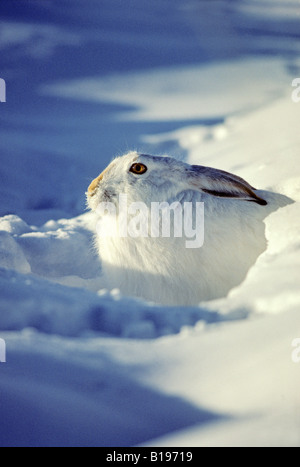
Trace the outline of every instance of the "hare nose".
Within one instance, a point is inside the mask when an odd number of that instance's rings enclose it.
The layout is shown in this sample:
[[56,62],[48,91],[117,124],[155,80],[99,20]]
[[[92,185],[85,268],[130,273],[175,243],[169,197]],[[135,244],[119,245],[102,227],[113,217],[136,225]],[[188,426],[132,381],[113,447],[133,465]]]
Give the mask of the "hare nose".
[[108,170],[108,168],[106,168],[98,177],[93,180],[88,189],[88,194],[92,197],[95,191],[96,190],[103,179],[104,175]]
[[103,174],[102,174],[97,177],[97,178],[93,180],[88,189],[89,196],[90,195],[94,194],[93,193],[98,187],[103,178]]

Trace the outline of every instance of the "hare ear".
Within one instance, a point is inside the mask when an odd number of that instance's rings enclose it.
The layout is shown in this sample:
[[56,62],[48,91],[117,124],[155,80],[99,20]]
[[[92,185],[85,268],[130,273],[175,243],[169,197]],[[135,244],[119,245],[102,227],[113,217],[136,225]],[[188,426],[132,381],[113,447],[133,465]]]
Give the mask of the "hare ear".
[[264,206],[268,204],[265,200],[259,197],[255,192],[253,187],[241,178],[233,174],[224,171],[202,166],[191,166],[191,170],[189,172],[189,185],[201,191],[216,197],[225,198],[233,198],[257,203],[258,204]]

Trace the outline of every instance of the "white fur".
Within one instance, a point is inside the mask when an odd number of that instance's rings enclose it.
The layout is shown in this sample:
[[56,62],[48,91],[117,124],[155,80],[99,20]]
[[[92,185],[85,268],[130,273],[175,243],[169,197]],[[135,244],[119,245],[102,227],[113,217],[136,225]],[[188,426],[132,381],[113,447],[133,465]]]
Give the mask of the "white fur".
[[[87,195],[89,207],[96,213],[97,207],[101,201],[112,201],[116,204],[119,193],[127,194],[129,203],[141,201],[150,207],[152,201],[181,201],[204,202],[205,210],[205,238],[204,247],[197,249],[187,249],[185,245],[187,238],[112,238],[108,236],[96,237],[96,242],[103,266],[103,271],[109,288],[118,288],[125,295],[135,296],[166,305],[194,305],[204,300],[208,300],[225,296],[229,290],[243,281],[249,269],[255,262],[258,256],[266,249],[265,228],[263,220],[270,212],[287,203],[286,198],[272,193],[254,190],[248,183],[232,174],[205,167],[189,165],[171,158],[164,158],[142,155],[133,152],[114,160],[105,172],[93,182]],[[130,167],[136,162],[145,164],[149,169],[143,176],[130,173]],[[109,215],[100,219],[103,232],[109,232],[111,228]],[[264,200],[268,201],[268,205],[260,205]]]

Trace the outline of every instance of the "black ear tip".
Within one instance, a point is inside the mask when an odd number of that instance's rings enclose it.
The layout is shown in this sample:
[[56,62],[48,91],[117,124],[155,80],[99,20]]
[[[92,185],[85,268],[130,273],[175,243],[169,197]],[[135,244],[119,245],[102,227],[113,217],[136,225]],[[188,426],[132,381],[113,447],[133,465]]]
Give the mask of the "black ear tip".
[[256,198],[254,201],[258,204],[262,206],[264,206],[268,205],[268,202],[265,200],[261,198]]

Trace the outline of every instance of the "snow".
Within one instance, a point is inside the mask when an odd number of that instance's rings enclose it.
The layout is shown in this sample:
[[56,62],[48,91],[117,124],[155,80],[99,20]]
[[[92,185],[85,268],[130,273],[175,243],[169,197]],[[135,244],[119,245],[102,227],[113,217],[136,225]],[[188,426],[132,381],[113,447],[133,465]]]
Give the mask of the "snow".
[[[84,80],[47,87],[41,91],[49,94],[73,98],[89,99],[123,104],[138,109],[120,114],[119,118],[138,120],[154,120],[211,119],[230,114],[241,112],[252,107],[256,108],[282,93],[282,89],[289,77],[283,61],[276,59],[270,60],[266,69],[264,58],[250,58],[231,61],[226,62],[226,67],[221,63],[214,63],[207,66],[193,66],[182,68],[155,69],[145,72],[130,73],[102,78]],[[236,87],[236,83],[243,83],[247,81],[247,93],[243,85]],[[211,86],[212,81],[215,85]]]
[[[299,103],[292,102],[293,80],[299,76],[299,1],[270,1],[216,2],[214,8],[194,2],[167,1],[163,7],[152,6],[140,1],[127,10],[122,2],[104,1],[101,9],[90,0],[83,13],[79,0],[74,1],[74,11],[66,13],[67,3],[61,2],[62,13],[54,13],[55,2],[33,2],[19,9],[5,0],[1,4],[0,46],[4,59],[2,76],[7,82],[7,103],[1,104],[0,231],[0,339],[6,340],[6,363],[0,363],[0,446],[300,446],[300,366],[292,356],[300,335],[300,239]],[[194,164],[208,165],[236,173],[255,186],[283,194],[293,201],[265,219],[268,245],[243,282],[222,299],[200,303],[198,307],[164,307],[122,295],[116,290],[104,290],[100,263],[93,244],[94,218],[85,208],[84,193],[90,181],[101,172],[113,156],[136,148],[156,154],[169,153]],[[160,20],[168,12],[169,23]]]
[[242,9],[250,14],[260,17],[269,17],[270,13],[270,5],[272,8],[272,16],[281,20],[287,18],[292,19],[296,18],[300,15],[299,10],[299,1],[297,0],[244,0],[241,6]]
[[58,27],[47,25],[39,25],[27,23],[22,24],[21,22],[7,22],[2,24],[0,34],[0,49],[4,50],[8,47],[15,46],[23,47],[23,52],[32,57],[37,59],[51,55],[55,52],[56,47],[62,44],[75,45],[80,43],[80,37],[74,34],[68,33]]

